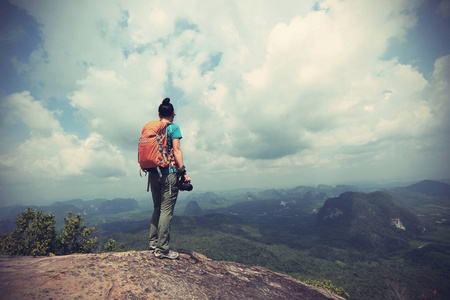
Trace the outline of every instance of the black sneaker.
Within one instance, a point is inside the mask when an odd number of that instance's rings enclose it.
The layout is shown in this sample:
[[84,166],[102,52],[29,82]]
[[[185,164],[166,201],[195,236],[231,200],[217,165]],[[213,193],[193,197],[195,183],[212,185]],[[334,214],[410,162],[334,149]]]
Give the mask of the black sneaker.
[[180,253],[170,250],[166,253],[164,253],[160,251],[155,251],[154,254],[156,258],[160,258],[160,259],[164,258],[173,259],[177,259]]

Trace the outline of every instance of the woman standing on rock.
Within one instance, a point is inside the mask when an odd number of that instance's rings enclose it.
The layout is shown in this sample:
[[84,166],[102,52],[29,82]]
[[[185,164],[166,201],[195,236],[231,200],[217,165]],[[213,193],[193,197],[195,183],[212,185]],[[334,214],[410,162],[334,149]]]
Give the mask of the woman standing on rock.
[[[167,138],[168,152],[174,151],[171,157],[171,162],[168,167],[160,168],[153,168],[148,170],[151,190],[154,205],[154,209],[151,221],[149,243],[149,250],[154,250],[154,257],[174,259],[178,258],[178,253],[169,249],[171,222],[179,190],[177,183],[177,167],[184,167],[183,158],[180,142],[182,136],[179,126],[173,123],[175,115],[174,108],[169,98],[165,98],[158,109],[160,121],[167,123]],[[185,173],[184,178],[186,182],[190,182],[190,179]]]

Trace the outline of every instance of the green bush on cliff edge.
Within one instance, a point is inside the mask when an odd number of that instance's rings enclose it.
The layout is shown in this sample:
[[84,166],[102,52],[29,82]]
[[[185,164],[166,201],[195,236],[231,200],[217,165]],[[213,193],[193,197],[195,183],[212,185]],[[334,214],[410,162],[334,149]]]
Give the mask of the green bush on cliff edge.
[[333,284],[332,284],[330,280],[325,280],[321,281],[315,280],[305,280],[304,283],[315,286],[323,288],[328,290],[334,293],[347,299],[349,298],[349,294],[341,287],[337,287]]
[[97,237],[93,237],[94,228],[83,226],[82,221],[82,217],[79,215],[74,216],[70,211],[64,221],[64,226],[58,236],[55,226],[56,221],[55,216],[50,213],[45,215],[42,210],[38,211],[29,208],[25,211],[17,216],[16,221],[17,228],[13,232],[4,235],[0,237],[0,253],[8,255],[26,255],[41,256],[58,254],[62,255],[74,253],[91,253],[97,242]]

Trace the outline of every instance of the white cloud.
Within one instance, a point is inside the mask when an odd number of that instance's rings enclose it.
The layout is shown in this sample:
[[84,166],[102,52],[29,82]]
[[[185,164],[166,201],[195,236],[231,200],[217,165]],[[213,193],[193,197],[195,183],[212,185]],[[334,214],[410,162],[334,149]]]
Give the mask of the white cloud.
[[55,117],[55,112],[50,112],[43,107],[41,101],[35,101],[28,91],[10,95],[3,104],[3,108],[10,112],[6,116],[6,120],[11,123],[13,123],[20,119],[30,130],[31,135],[36,136],[41,136],[45,137],[49,136],[54,132],[60,133],[63,130]]
[[95,65],[101,68],[115,61],[120,60],[122,49],[116,45],[128,37],[121,35],[119,22],[123,17],[123,10],[111,1],[111,5],[106,5],[102,2],[79,1],[73,2],[47,1],[33,2],[35,1],[12,0],[13,4],[25,9],[36,21],[40,27],[42,43],[30,56],[27,67],[27,74],[33,85],[41,87],[39,96],[64,98],[69,90],[74,87],[76,81],[84,76],[87,66]]
[[[417,22],[416,13],[421,1],[321,1],[314,10],[315,1],[286,1],[281,5],[257,1],[191,1],[188,6],[182,1],[132,1],[62,2],[43,1],[39,3],[15,0],[15,4],[26,9],[40,24],[42,43],[30,57],[28,62],[16,62],[34,85],[36,94],[14,94],[9,97],[9,110],[17,116],[27,116],[23,121],[30,129],[30,138],[19,147],[20,152],[34,157],[36,166],[45,170],[49,177],[62,176],[84,176],[111,177],[134,173],[137,142],[141,128],[148,120],[157,118],[157,108],[163,98],[168,96],[172,98],[184,138],[182,144],[186,163],[203,187],[213,182],[219,184],[221,174],[233,183],[232,174],[259,174],[253,181],[265,178],[300,167],[323,175],[328,167],[336,171],[357,168],[360,173],[375,167],[380,177],[380,170],[389,166],[395,156],[411,149],[429,150],[433,143],[430,132],[442,131],[448,114],[448,56],[437,60],[432,81],[428,82],[418,70],[396,58],[381,60],[391,41],[404,39]],[[48,110],[42,102],[34,100],[33,96],[46,100],[55,97],[68,102],[83,121],[90,135],[85,139],[66,132],[54,112]],[[19,154],[9,153],[1,155],[3,165],[23,167],[34,162],[19,162]],[[35,153],[27,153],[26,144],[41,150]]]
[[22,142],[15,151],[4,153],[0,156],[0,162],[3,167],[8,167],[15,180],[23,176],[23,180],[30,180],[38,174],[39,178],[46,178],[56,180],[63,180],[69,177],[84,177],[88,178],[105,177],[120,177],[126,175],[125,160],[119,150],[104,140],[100,134],[93,133],[85,140],[80,140],[76,135],[66,133],[53,113],[47,110],[40,101],[35,101],[28,91],[8,96],[3,102],[5,109],[9,112],[9,116],[24,123],[29,129],[30,137]]
[[[231,94],[227,100],[229,104],[227,115],[233,116],[234,123],[230,129],[234,147],[228,152],[234,156],[243,156],[247,158],[276,158],[297,153],[321,145],[320,140],[335,141],[331,146],[337,147],[342,144],[359,145],[383,139],[383,135],[375,130],[376,124],[387,117],[394,116],[406,108],[409,101],[413,107],[418,97],[410,97],[424,88],[427,83],[420,74],[409,66],[400,65],[397,61],[385,62],[377,60],[387,48],[389,39],[402,37],[407,29],[414,24],[415,18],[406,13],[411,7],[406,7],[400,3],[393,4],[346,1],[326,1],[321,4],[322,10],[313,11],[305,16],[294,17],[289,23],[280,23],[271,30],[266,46],[267,55],[262,64],[242,75],[244,86],[239,86],[235,98]],[[387,89],[395,91],[396,103],[383,104],[378,101]],[[364,113],[367,106],[372,108],[370,116]],[[213,78],[219,82],[221,78]],[[362,127],[357,123],[365,123]],[[329,138],[335,135],[339,138]],[[401,121],[398,126],[404,125]]]
[[135,45],[145,45],[151,43],[160,38],[163,38],[172,32],[174,24],[174,16],[169,14],[166,10],[162,9],[158,3],[152,2],[139,2],[131,3],[128,8],[129,17],[127,21],[130,32],[131,39]]

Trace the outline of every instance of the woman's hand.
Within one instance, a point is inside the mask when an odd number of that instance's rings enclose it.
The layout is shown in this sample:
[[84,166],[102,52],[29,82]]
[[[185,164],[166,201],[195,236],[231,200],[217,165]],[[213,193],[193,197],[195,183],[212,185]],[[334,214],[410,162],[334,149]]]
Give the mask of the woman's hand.
[[184,176],[186,182],[190,183],[191,181],[190,177],[186,174]]

